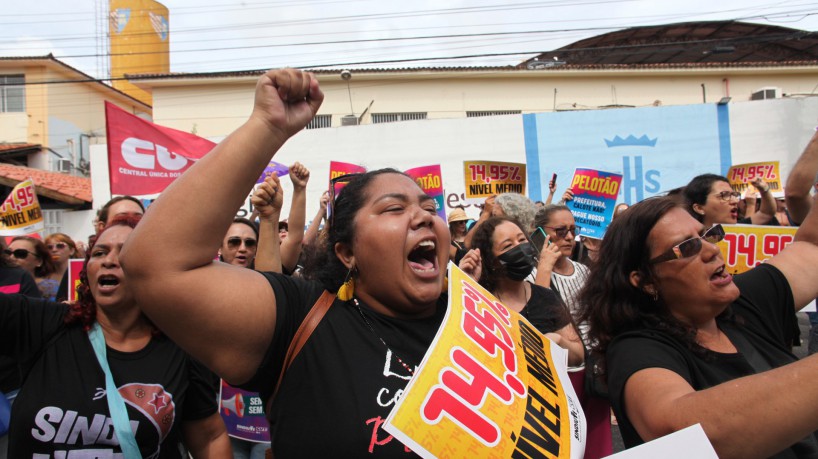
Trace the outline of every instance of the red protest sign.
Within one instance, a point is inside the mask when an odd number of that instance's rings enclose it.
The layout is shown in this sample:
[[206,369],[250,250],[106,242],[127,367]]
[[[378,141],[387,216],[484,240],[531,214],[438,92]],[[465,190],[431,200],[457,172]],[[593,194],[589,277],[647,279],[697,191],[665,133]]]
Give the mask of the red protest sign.
[[216,144],[208,140],[186,132],[157,125],[129,113],[106,101],[105,108],[111,193],[117,195],[131,195],[140,196],[157,194],[163,191],[171,182],[212,149]]

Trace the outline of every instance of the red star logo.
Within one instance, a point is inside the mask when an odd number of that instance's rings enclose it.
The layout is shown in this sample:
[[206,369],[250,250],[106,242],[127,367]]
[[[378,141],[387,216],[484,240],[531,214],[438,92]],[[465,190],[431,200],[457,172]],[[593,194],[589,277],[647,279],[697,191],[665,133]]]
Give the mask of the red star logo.
[[155,410],[155,414],[160,412],[159,411],[168,405],[165,395],[154,394],[152,400],[147,404],[153,406]]

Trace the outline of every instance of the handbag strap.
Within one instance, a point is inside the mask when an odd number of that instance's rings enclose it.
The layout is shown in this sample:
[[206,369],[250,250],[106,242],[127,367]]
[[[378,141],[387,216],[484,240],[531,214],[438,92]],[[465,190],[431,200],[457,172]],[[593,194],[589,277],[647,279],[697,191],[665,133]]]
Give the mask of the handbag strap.
[[335,294],[325,290],[312,307],[293,336],[287,351],[276,386],[271,396],[268,400],[266,408],[268,413],[270,413],[273,401],[277,395],[285,374],[291,363],[301,350],[336,298]]
[[89,337],[97,359],[105,375],[106,387],[106,398],[113,425],[123,454],[126,459],[136,459],[141,458],[141,454],[137,445],[134,433],[131,427],[125,403],[121,396],[113,379],[107,359],[105,339],[100,326],[96,321],[88,332]]

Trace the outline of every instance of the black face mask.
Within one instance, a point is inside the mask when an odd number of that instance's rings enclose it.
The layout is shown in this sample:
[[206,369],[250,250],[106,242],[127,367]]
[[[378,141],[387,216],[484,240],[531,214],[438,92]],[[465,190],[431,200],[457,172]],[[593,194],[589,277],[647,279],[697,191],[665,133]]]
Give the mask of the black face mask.
[[533,270],[537,262],[537,253],[535,247],[531,244],[526,242],[520,244],[497,257],[501,264],[504,266],[506,275],[510,280],[520,281],[524,280]]

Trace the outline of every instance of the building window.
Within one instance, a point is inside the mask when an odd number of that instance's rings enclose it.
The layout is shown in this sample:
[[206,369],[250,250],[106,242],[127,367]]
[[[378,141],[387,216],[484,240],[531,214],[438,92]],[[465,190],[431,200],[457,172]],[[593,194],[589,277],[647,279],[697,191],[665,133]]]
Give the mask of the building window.
[[25,108],[24,75],[0,75],[0,112],[24,112]]
[[372,123],[375,124],[393,122],[415,120],[423,120],[427,119],[427,112],[411,112],[409,113],[372,113]]
[[309,123],[306,127],[306,129],[310,129],[327,128],[331,127],[331,123],[332,115],[316,115]]
[[58,232],[63,232],[62,218],[65,211],[61,209],[43,209],[42,211],[44,223],[44,229],[43,233],[47,235]]
[[516,115],[521,114],[521,110],[502,110],[498,111],[467,111],[467,118],[476,117],[494,116],[503,115]]

